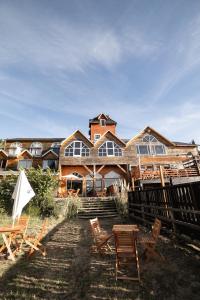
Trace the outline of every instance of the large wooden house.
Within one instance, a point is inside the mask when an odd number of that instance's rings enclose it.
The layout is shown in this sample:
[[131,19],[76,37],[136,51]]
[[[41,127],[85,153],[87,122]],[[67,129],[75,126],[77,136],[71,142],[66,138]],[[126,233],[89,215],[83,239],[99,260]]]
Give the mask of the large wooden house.
[[120,138],[116,134],[116,129],[117,123],[105,114],[101,114],[96,117],[89,120],[89,137],[85,136],[79,129],[70,136],[66,138],[29,138],[7,139],[1,147],[0,152],[0,160],[1,176],[20,169],[40,166],[45,169],[48,168],[54,169],[60,179],[60,184],[59,193],[64,196],[68,189],[80,189],[80,193],[83,195],[97,194],[107,190],[111,193],[113,184],[118,183],[123,179],[130,183],[136,182],[147,186],[158,183],[160,175],[159,169],[162,165],[166,181],[173,179],[175,183],[179,183],[183,181],[200,180],[198,160],[199,158],[197,145],[189,143],[172,142],[150,127],[147,127],[135,136],[129,140]]

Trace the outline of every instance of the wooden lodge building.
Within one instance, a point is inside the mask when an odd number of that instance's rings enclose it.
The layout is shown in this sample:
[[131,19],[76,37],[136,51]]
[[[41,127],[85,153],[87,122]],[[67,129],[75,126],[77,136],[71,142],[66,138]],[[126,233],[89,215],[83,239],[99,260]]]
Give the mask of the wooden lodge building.
[[103,192],[112,193],[113,184],[123,179],[132,184],[142,184],[147,187],[153,184],[158,184],[160,181],[159,167],[162,166],[166,183],[171,178],[176,183],[200,180],[199,158],[197,145],[190,143],[172,142],[150,127],[147,127],[129,140],[120,138],[116,134],[116,129],[117,123],[107,115],[102,113],[96,117],[89,120],[89,138],[78,130],[70,136],[66,138],[23,138],[9,139],[5,140],[0,149],[0,176],[5,176],[15,172],[21,168],[27,169],[31,167],[36,167],[40,166],[44,169],[49,168],[53,169],[60,178],[60,184],[59,193],[64,196],[69,189],[80,189],[80,194],[84,196],[87,195],[102,194]]

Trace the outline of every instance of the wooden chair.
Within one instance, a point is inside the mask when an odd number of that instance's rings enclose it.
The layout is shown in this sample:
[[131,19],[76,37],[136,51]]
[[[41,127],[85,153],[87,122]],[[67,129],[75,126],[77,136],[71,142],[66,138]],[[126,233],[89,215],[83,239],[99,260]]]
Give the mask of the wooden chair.
[[20,218],[18,220],[16,225],[20,227],[20,232],[16,233],[15,237],[16,249],[14,252],[15,253],[22,250],[22,246],[24,238],[25,238],[29,222],[30,218],[30,216],[20,216]]
[[94,239],[95,245],[95,250],[96,250],[101,253],[102,253],[108,250],[111,250],[111,248],[108,243],[111,238],[112,238],[113,234],[109,234],[109,233],[101,228],[98,218],[93,218],[95,219],[90,219],[90,225],[92,234]]
[[160,254],[156,248],[157,241],[160,234],[161,226],[161,222],[160,220],[156,218],[152,227],[152,231],[150,235],[139,235],[138,238],[138,243],[142,244],[145,249],[143,254],[146,258],[148,262],[151,258],[159,258],[163,260],[164,260],[164,257]]
[[35,251],[39,251],[44,256],[46,256],[46,248],[42,245],[41,241],[43,238],[46,232],[47,228],[48,221],[46,218],[43,222],[42,226],[37,235],[33,236],[34,235],[28,235],[24,237],[24,241],[26,245],[28,245],[30,249],[28,253],[29,258]]
[[[140,281],[140,269],[138,255],[136,242],[137,238],[137,233],[132,231],[114,231],[115,242],[116,258],[116,280],[120,279]],[[133,274],[134,269],[133,266],[135,266],[135,274]]]
[[78,197],[80,190],[81,189],[77,189],[74,193],[73,195],[74,197]]

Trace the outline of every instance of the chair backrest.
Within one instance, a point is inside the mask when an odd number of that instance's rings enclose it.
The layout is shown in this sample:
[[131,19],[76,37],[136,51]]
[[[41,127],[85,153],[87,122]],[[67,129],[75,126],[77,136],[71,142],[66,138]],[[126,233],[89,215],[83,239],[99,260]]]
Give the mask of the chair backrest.
[[90,222],[91,229],[94,236],[96,236],[100,234],[101,233],[101,229],[100,224],[98,218],[93,218],[95,219],[91,219],[89,220]]
[[30,216],[20,216],[19,221],[18,219],[17,225],[21,227],[21,232],[22,230],[23,234],[27,234],[26,233],[28,226],[30,218]]
[[80,191],[80,189],[77,189],[77,190],[74,194],[75,197],[77,197]]
[[158,238],[160,234],[161,226],[161,222],[160,220],[156,218],[152,227],[152,236],[155,241],[157,241]]
[[117,253],[120,248],[120,252],[126,252],[127,247],[130,250],[131,247],[134,254],[136,250],[136,239],[137,237],[135,233],[131,231],[114,231],[115,243],[116,251]]

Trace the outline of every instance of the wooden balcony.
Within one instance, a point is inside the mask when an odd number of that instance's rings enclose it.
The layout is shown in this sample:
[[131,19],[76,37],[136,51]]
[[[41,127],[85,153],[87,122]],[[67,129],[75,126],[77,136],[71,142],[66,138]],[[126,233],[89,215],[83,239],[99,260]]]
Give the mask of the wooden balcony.
[[[163,174],[165,178],[176,177],[190,177],[199,176],[199,171],[195,168],[187,168],[183,169],[165,169],[163,170]],[[149,179],[156,179],[160,178],[160,174],[159,170],[154,171],[152,170],[143,170],[145,171],[140,170],[140,179],[144,180]]]

